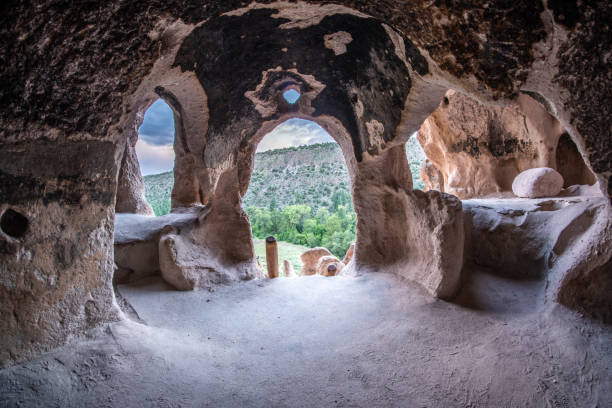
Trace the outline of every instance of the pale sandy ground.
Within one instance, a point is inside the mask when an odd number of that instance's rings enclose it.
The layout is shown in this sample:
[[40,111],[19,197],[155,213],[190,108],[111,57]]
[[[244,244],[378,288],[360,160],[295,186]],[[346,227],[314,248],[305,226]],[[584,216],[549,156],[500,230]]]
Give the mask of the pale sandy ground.
[[540,407],[612,407],[612,327],[592,321],[558,305],[543,304],[543,281],[516,281],[475,270],[455,303],[431,299],[417,286],[380,273],[356,278],[336,277],[281,278],[271,281],[253,281],[209,291],[175,292],[157,278],[118,287],[122,296],[132,306],[131,320],[105,326],[27,364],[0,371],[0,406],[91,407]]

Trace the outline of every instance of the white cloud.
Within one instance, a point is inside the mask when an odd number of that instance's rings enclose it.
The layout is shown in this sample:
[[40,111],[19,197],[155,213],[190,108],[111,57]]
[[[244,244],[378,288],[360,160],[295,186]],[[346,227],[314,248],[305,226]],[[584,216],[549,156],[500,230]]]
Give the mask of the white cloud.
[[142,139],[139,139],[136,144],[136,151],[141,169],[142,175],[156,174],[172,170],[174,166],[174,151],[172,145],[168,145],[160,146],[149,144]]
[[[259,145],[257,151],[260,152],[275,149],[320,143],[334,142],[334,139],[322,128],[317,124],[310,121],[294,118],[283,123],[277,127],[265,137]],[[140,138],[136,145],[136,151],[141,169],[142,175],[156,174],[173,170],[174,165],[174,151],[172,145],[159,145],[155,142],[149,144],[144,138]]]
[[258,146],[257,151],[260,152],[275,149],[320,143],[334,142],[334,139],[322,128],[314,122],[295,118],[282,123],[271,132],[265,136]]

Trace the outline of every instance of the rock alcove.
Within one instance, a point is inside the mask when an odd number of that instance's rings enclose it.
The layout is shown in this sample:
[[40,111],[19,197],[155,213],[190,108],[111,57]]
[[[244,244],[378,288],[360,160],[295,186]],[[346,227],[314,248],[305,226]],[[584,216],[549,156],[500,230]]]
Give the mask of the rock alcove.
[[[0,169],[2,226],[0,237],[0,363],[46,365],[42,352],[64,345],[71,337],[105,327],[133,351],[150,334],[152,350],[168,342],[158,332],[125,318],[167,326],[133,288],[116,297],[112,285],[140,277],[134,268],[115,268],[114,242],[130,230],[114,230],[115,213],[151,214],[142,198],[142,179],[133,157],[137,128],[147,107],[160,97],[172,108],[175,120],[173,214],[155,230],[157,247],[139,250],[158,258],[159,267],[178,279],[172,284],[180,289],[211,288],[228,296],[210,295],[217,312],[234,309],[235,292],[251,303],[257,281],[278,302],[272,285],[292,285],[258,280],[249,221],[239,204],[249,184],[257,142],[276,125],[290,118],[309,119],[323,126],[340,145],[348,167],[357,222],[357,240],[347,276],[327,280],[333,288],[362,300],[364,326],[350,324],[351,313],[339,328],[359,339],[359,333],[379,334],[381,348],[370,353],[364,344],[351,343],[360,354],[340,394],[349,395],[354,378],[364,386],[353,393],[360,404],[372,406],[415,400],[409,390],[423,390],[423,405],[450,405],[465,392],[435,395],[433,384],[450,384],[449,377],[435,370],[419,384],[376,382],[369,356],[397,355],[399,349],[378,324],[406,329],[396,334],[403,344],[412,331],[384,310],[413,317],[419,331],[440,334],[418,339],[422,347],[396,373],[427,356],[419,353],[430,343],[452,356],[448,326],[461,333],[459,346],[481,350],[482,360],[464,356],[450,363],[460,371],[462,380],[452,388],[472,390],[476,405],[505,405],[515,397],[504,385],[513,382],[526,391],[522,404],[535,406],[570,399],[604,406],[611,403],[606,368],[610,313],[611,227],[610,187],[609,84],[604,58],[611,46],[607,28],[612,6],[602,1],[573,7],[555,2],[520,2],[507,9],[498,5],[355,2],[235,3],[206,1],[196,4],[171,3],[131,4],[80,5],[66,9],[50,1],[33,8],[18,4],[6,13],[0,49],[3,55]],[[523,367],[511,365],[484,388],[465,366],[483,367],[494,356],[492,338],[480,349],[469,340],[484,327],[494,328],[516,356],[533,353],[536,362],[520,360],[537,376],[522,384]],[[557,169],[565,180],[563,195],[532,200],[512,198],[512,181],[522,171],[538,167]],[[415,130],[428,158],[422,170],[429,192],[414,191],[403,145]],[[325,371],[332,384],[349,360],[308,349],[313,362],[340,360]],[[516,310],[478,300],[486,291],[504,296],[519,292]],[[336,394],[303,389],[287,397],[294,402],[315,394],[320,406],[339,400]],[[480,319],[474,309],[484,309],[496,320],[521,312],[508,330]],[[200,332],[207,340],[231,332],[241,343],[240,332],[211,317],[216,333]],[[2,371],[1,384],[8,388],[27,366]],[[258,391],[250,388],[240,393],[239,405],[256,405]],[[544,373],[541,350],[547,347],[558,371]],[[229,406],[232,394],[217,386],[216,403]],[[336,338],[332,323],[321,316],[322,333]],[[361,310],[343,296],[339,312]],[[62,398],[81,406],[86,397],[80,392]],[[247,333],[257,333],[249,319],[236,319]],[[111,362],[100,357],[95,365],[116,374]],[[556,379],[542,391],[534,388],[537,379]],[[423,326],[429,313],[446,325]],[[78,342],[78,352],[106,356]],[[300,95],[292,104],[283,95],[291,89]],[[208,293],[202,290],[182,295],[181,301]],[[491,268],[495,272],[482,279],[478,268]],[[12,391],[3,398],[12,403],[21,397]],[[523,349],[511,346],[533,337]],[[185,349],[199,347],[179,338]],[[308,337],[306,328],[295,326],[296,332]],[[575,377],[580,363],[585,381]],[[445,320],[440,308],[458,321]],[[51,388],[39,391],[52,400]],[[363,295],[360,281],[372,291]],[[589,336],[573,331],[581,325]],[[371,385],[381,392],[364,391]]]

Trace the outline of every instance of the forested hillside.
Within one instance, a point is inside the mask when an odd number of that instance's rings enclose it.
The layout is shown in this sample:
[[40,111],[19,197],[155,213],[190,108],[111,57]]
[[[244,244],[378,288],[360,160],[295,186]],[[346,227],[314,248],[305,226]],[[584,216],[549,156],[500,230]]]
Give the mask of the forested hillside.
[[[334,143],[327,143],[273,150],[256,154],[254,168],[249,188],[243,199],[243,205],[251,221],[254,237],[261,238],[273,234],[280,240],[310,247],[324,246],[341,258],[355,237],[355,216],[350,191],[350,183],[347,170],[340,147]],[[146,198],[158,216],[170,212],[170,197],[173,179],[172,172],[144,177]],[[425,157],[414,136],[407,145],[407,157],[410,164],[415,188],[421,189],[423,185],[419,176],[420,163]]]
[[166,172],[166,173],[144,176],[145,192],[145,197],[148,202],[157,216],[164,215],[170,212],[171,206],[171,194],[174,180],[173,176],[173,172]]
[[339,146],[334,143],[328,143],[273,150],[257,154],[249,188],[243,199],[244,206],[275,207],[283,208],[295,204],[304,204],[316,209],[322,206],[330,207],[334,193],[336,200],[340,200],[342,204],[347,205],[351,202],[350,195],[350,184],[347,169]]

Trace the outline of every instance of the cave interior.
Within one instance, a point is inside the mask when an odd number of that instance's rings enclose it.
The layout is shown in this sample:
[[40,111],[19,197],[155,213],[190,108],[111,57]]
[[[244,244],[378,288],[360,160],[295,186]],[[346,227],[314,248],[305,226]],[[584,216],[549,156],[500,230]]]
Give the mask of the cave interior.
[[[494,407],[501,406],[612,406],[612,140],[610,132],[609,24],[612,6],[606,2],[520,2],[507,7],[498,3],[397,1],[219,2],[213,0],[66,6],[41,0],[35,8],[18,2],[2,16],[0,120],[0,406],[368,406]],[[339,144],[348,170],[357,222],[355,245],[343,260],[334,260],[333,274],[271,279],[256,261],[250,222],[241,205],[251,178],[257,146],[269,132],[292,117],[316,122]],[[174,117],[172,213],[156,218],[144,195],[144,184],[135,149],[145,111],[159,98],[169,105]],[[415,191],[404,146],[414,136],[428,157],[419,170],[426,189]]]

